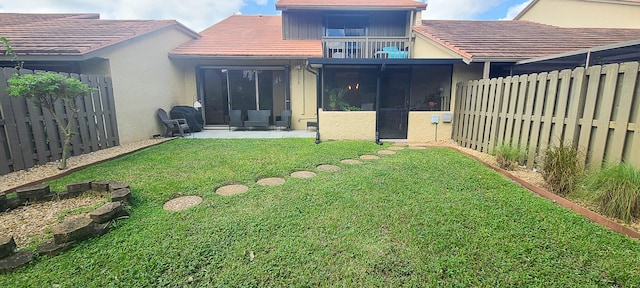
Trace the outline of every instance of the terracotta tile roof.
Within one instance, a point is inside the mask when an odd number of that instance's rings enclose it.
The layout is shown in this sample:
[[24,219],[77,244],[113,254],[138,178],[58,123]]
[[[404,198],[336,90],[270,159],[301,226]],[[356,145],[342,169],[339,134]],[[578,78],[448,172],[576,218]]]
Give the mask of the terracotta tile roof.
[[272,57],[291,57],[295,58],[316,57],[322,57],[322,45],[320,40],[282,40],[282,21],[280,16],[256,16],[234,15],[201,32],[201,38],[186,43],[171,51],[169,55],[191,57],[261,57],[265,58]]
[[279,0],[276,4],[276,9],[280,10],[293,9],[324,9],[332,7],[343,8],[359,8],[378,9],[383,8],[388,9],[392,8],[399,9],[416,9],[425,10],[427,5],[425,3],[412,0],[335,0]]
[[[0,13],[0,34],[8,39],[14,51],[20,56],[82,56],[92,52],[162,29],[175,26],[193,35],[194,38],[198,37],[197,33],[190,30],[174,20],[99,20],[99,14],[10,14]],[[4,50],[2,46],[0,53],[4,56]]]
[[423,20],[422,25],[414,27],[415,32],[444,46],[465,58],[523,59],[550,55],[632,40],[640,39],[640,29],[581,28],[564,28],[525,21],[469,21],[447,20]]

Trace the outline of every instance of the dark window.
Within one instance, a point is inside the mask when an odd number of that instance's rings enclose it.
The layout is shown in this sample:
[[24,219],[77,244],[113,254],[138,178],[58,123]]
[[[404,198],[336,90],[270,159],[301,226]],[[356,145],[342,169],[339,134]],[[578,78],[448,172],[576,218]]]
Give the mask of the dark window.
[[344,16],[327,16],[325,19],[325,36],[332,37],[349,37],[366,36],[367,34],[368,18],[363,16]]

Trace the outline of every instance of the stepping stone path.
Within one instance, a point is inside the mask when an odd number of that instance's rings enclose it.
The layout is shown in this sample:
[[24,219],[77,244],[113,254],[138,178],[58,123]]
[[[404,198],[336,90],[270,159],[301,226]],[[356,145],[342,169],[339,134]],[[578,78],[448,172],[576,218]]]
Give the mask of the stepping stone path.
[[391,146],[387,148],[387,150],[398,151],[403,150],[406,148],[403,146]]
[[298,171],[291,174],[291,177],[297,178],[304,179],[312,178],[316,176],[316,173],[309,171]]
[[249,188],[247,186],[243,185],[228,185],[218,188],[216,191],[216,193],[222,196],[230,196],[247,192]]
[[424,146],[409,146],[409,149],[414,150],[425,150],[428,148]]
[[169,211],[181,211],[200,204],[203,200],[203,198],[198,196],[183,196],[181,197],[175,198],[167,202],[163,205],[163,209]]
[[378,154],[383,155],[395,155],[396,153],[395,151],[387,150],[381,150],[377,152]]
[[362,161],[353,159],[343,159],[345,160],[341,160],[341,163],[345,164],[352,165],[362,164]]
[[363,160],[376,160],[380,159],[380,157],[376,155],[361,155],[359,158]]
[[285,183],[285,179],[281,178],[265,178],[258,181],[257,180],[257,184],[263,186],[276,186],[281,185]]
[[338,166],[333,165],[323,164],[324,165],[320,165],[316,168],[320,171],[327,172],[335,172],[340,170],[342,169]]

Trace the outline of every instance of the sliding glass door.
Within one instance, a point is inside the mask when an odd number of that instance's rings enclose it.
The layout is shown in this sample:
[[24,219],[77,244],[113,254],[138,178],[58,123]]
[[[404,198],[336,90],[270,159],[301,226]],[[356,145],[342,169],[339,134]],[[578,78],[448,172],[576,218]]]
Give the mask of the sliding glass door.
[[201,98],[203,102],[205,125],[229,125],[229,110],[242,110],[242,115],[246,116],[248,110],[271,110],[272,120],[275,112],[285,109],[286,95],[286,77],[284,67],[279,69],[261,69],[213,68],[201,69]]

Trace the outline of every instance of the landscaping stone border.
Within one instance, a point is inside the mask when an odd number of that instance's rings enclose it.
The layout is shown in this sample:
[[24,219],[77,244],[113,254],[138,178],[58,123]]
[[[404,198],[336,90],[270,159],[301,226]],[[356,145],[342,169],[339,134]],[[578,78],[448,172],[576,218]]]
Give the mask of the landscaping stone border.
[[[42,255],[56,256],[63,251],[70,249],[75,243],[107,233],[112,223],[121,217],[129,215],[124,205],[130,202],[131,194],[129,184],[113,181],[85,181],[68,184],[65,192],[58,193],[51,191],[49,185],[38,185],[16,188],[16,197],[8,199],[4,193],[0,194],[0,213],[16,208],[21,205],[27,205],[34,202],[48,201],[56,199],[76,197],[87,191],[111,192],[111,201],[81,217],[62,222],[52,228],[53,241],[42,244],[37,248],[37,254]],[[34,258],[34,253],[30,251],[24,251],[16,252],[17,248],[12,235],[0,236],[0,274],[12,271],[30,263]]]

